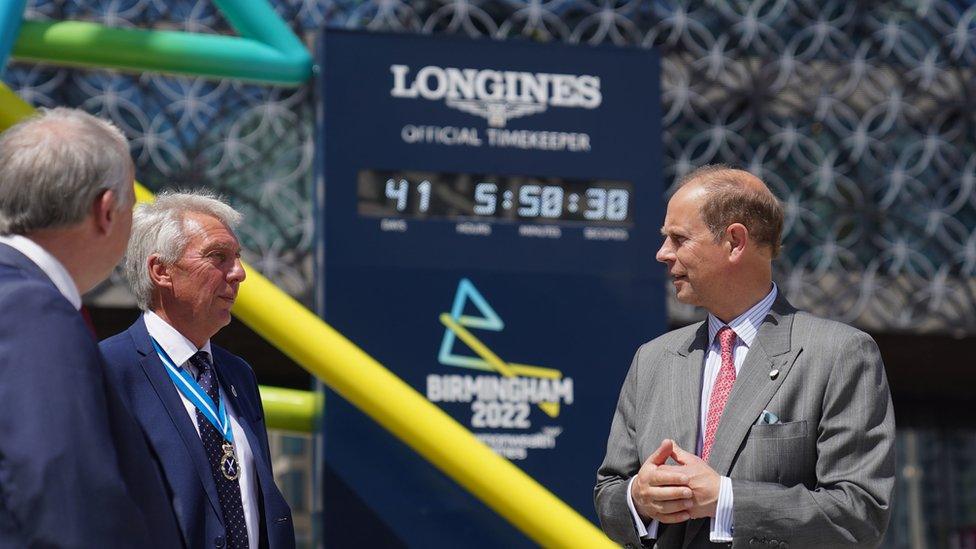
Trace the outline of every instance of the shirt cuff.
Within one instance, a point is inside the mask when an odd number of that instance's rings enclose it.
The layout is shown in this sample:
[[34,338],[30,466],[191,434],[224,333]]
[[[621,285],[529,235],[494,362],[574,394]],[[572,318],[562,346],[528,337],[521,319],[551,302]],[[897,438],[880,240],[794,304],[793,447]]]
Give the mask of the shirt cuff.
[[732,482],[729,477],[722,476],[720,479],[720,485],[715,517],[711,519],[710,533],[709,538],[711,542],[731,542],[733,538],[733,499]]
[[656,539],[659,523],[658,521],[652,519],[650,523],[645,524],[637,512],[632,499],[632,484],[636,477],[632,477],[629,481],[627,485],[626,497],[628,506],[630,511],[639,537],[644,538]]

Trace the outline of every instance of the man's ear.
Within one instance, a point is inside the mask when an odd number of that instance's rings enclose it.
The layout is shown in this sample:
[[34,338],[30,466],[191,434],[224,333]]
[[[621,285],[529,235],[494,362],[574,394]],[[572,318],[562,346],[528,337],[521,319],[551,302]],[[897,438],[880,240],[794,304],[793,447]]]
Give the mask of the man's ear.
[[726,230],[726,240],[729,247],[730,258],[735,259],[741,258],[743,253],[745,252],[749,244],[749,233],[747,228],[741,223],[732,223]]
[[165,264],[157,254],[151,254],[147,261],[147,266],[150,279],[155,287],[161,287],[172,288],[172,280],[168,265]]
[[95,227],[99,234],[106,234],[110,232],[113,224],[117,218],[118,212],[116,207],[118,203],[118,196],[114,190],[106,189],[101,192],[95,199],[91,208]]

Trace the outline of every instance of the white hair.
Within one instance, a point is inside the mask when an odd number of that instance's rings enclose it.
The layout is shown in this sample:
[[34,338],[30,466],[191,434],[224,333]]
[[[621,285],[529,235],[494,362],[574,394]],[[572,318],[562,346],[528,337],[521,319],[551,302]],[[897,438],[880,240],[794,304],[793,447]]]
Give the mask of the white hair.
[[129,206],[133,191],[133,166],[126,139],[120,130],[111,123],[76,109],[57,108],[44,111],[13,126],[0,135],[0,234],[26,234],[36,230],[71,225],[82,221],[89,213],[93,202],[106,190],[114,191],[117,209]]
[[154,202],[137,206],[133,215],[132,232],[123,264],[125,276],[136,298],[139,308],[145,311],[150,309],[153,286],[148,269],[149,257],[155,253],[165,265],[172,265],[181,257],[193,232],[202,229],[197,223],[185,217],[189,212],[212,216],[233,230],[241,223],[242,215],[219,197],[207,191],[177,192],[166,191],[159,194]]

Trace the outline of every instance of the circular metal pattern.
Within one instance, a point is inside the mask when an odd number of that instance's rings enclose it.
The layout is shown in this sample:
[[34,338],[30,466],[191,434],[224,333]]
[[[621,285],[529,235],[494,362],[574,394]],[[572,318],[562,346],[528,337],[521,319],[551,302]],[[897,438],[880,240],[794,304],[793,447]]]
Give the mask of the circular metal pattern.
[[[976,333],[976,14],[976,8],[950,0],[849,2],[842,0],[715,0],[706,2],[617,0],[274,0],[278,12],[309,40],[322,24],[376,30],[658,48],[662,55],[665,181],[670,185],[694,167],[711,162],[743,166],[766,180],[787,206],[784,254],[776,263],[776,279],[796,306],[870,329]],[[201,79],[56,68],[14,62],[5,78],[23,98],[38,106],[73,105],[115,120],[130,137],[140,180],[152,189],[207,186],[226,194],[248,219],[240,231],[250,262],[293,295],[309,303],[313,283],[310,256],[313,227],[311,208],[313,106],[309,86],[291,89]],[[118,26],[173,28],[196,32],[232,33],[210,0],[33,0],[26,16],[36,19],[87,19]],[[689,321],[700,313],[671,300],[669,311],[674,322]]]

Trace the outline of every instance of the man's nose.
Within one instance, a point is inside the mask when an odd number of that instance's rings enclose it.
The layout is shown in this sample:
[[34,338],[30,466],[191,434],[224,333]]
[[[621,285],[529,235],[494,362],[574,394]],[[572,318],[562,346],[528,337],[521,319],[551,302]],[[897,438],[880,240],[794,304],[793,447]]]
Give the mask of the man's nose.
[[243,264],[240,258],[236,258],[233,268],[228,272],[227,280],[230,282],[242,282],[246,277],[246,272],[243,266]]
[[665,238],[661,246],[657,252],[655,257],[657,261],[664,263],[670,262],[674,260],[674,255],[672,246],[669,238]]

